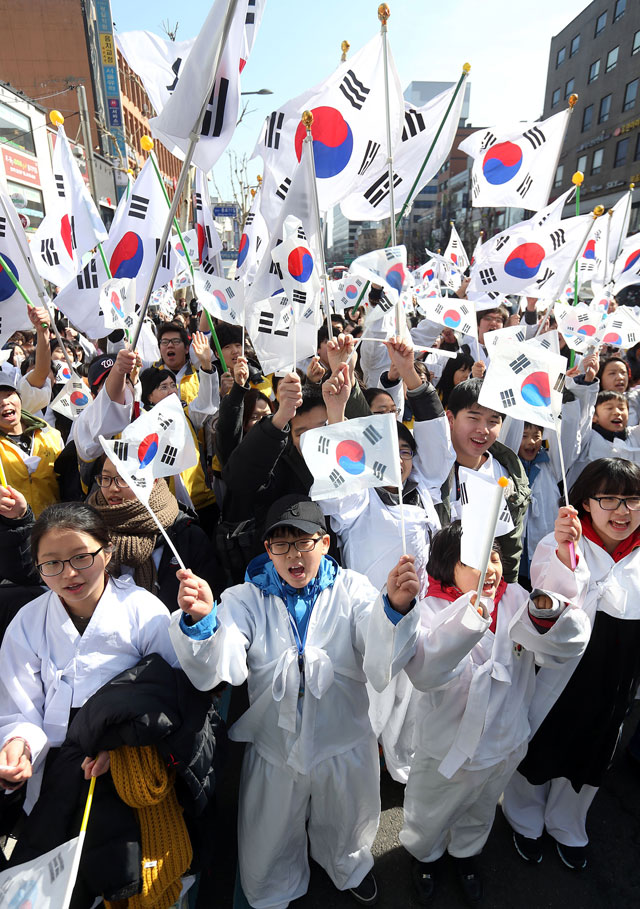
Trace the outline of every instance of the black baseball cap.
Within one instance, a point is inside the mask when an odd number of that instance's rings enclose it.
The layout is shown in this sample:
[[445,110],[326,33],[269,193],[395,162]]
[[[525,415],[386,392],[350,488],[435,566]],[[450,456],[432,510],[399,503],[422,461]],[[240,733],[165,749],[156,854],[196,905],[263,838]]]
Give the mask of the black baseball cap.
[[93,360],[88,369],[88,373],[87,377],[90,388],[95,393],[98,386],[106,377],[114,366],[115,360],[115,355],[107,354],[109,355],[103,355]]
[[327,533],[325,517],[319,505],[308,497],[295,494],[290,494],[277,500],[270,508],[266,516],[265,525],[264,539],[269,539],[275,529],[282,527],[292,527],[306,533],[313,534],[319,532],[323,534]]

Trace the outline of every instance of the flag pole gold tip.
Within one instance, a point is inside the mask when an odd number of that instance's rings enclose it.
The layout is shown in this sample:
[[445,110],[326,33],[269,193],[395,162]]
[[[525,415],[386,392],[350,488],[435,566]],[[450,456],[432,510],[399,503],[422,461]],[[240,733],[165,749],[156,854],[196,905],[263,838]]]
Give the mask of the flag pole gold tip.
[[386,26],[387,22],[390,17],[390,11],[389,6],[385,3],[379,5],[378,10],[378,17],[381,22],[383,26]]
[[471,64],[469,62],[465,62],[462,67],[463,73],[469,74],[471,68]]
[[63,125],[64,121],[64,117],[59,110],[52,110],[49,115],[51,121],[53,125],[58,126]]
[[301,119],[306,129],[310,130],[313,123],[314,118],[313,113],[309,110],[305,110],[302,115]]
[[635,188],[635,183],[631,182],[629,186],[629,187],[632,192]]
[[593,213],[594,217],[596,218],[601,216],[605,213],[605,209],[603,205],[599,205],[594,208]]
[[346,60],[346,56],[350,49],[350,44],[347,40],[343,40],[341,43],[341,49],[343,57],[343,61]]
[[259,185],[260,184],[261,184],[263,179],[262,175],[258,174],[256,178]]
[[573,93],[569,96],[568,101],[568,105],[572,110],[575,106],[579,98],[578,94]]
[[500,487],[505,488],[507,487],[509,482],[507,477],[500,477],[497,482]]
[[572,183],[577,186],[581,186],[584,180],[584,175],[581,171],[576,171],[572,177]]
[[133,176],[134,174],[134,173],[133,169],[129,168],[126,172],[127,174]]
[[153,149],[154,145],[153,139],[147,135],[143,135],[140,140],[140,146],[144,151],[149,152]]

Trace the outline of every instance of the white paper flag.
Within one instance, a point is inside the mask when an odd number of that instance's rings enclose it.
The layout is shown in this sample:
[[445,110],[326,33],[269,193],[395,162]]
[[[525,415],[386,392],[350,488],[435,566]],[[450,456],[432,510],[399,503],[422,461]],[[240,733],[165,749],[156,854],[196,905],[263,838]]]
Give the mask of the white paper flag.
[[201,268],[194,269],[194,281],[195,293],[198,301],[209,313],[213,317],[232,324],[240,325],[244,323],[245,308],[244,303],[244,288],[241,282],[230,281],[212,274],[205,273]]
[[61,391],[51,403],[51,408],[56,412],[72,420],[89,404],[92,399],[89,389],[80,376],[73,372]]
[[508,504],[504,496],[504,488],[493,480],[489,480],[476,470],[459,467],[459,498],[462,530],[460,560],[463,564],[482,571],[486,566],[486,552],[493,542],[485,538],[487,527],[487,515],[492,512],[492,503],[500,500],[500,511],[494,537],[498,537],[511,532],[514,526]]
[[65,896],[73,866],[73,857],[80,838],[75,837],[34,860],[8,869],[0,874],[0,908],[5,909],[61,909],[65,904]]

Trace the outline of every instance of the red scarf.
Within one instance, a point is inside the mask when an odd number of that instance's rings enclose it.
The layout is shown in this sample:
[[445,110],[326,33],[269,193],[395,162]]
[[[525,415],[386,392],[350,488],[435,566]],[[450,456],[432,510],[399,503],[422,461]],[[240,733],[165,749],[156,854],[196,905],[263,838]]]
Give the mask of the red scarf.
[[[615,549],[610,555],[615,563],[619,562],[633,551],[640,546],[640,527],[619,543]],[[606,547],[602,540],[593,526],[590,515],[586,512],[581,519],[583,537],[606,550]]]
[[[428,583],[427,596],[431,596],[451,602],[455,602],[463,593],[455,586],[442,586],[441,582],[428,575]],[[495,633],[497,621],[498,605],[508,586],[507,582],[501,579],[498,586],[494,599],[494,608],[491,614],[491,619],[490,630]]]

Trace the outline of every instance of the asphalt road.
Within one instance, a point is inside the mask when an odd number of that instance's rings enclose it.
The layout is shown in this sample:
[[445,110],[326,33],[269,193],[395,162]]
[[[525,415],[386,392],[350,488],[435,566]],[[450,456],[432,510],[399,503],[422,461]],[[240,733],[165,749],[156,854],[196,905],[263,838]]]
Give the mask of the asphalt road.
[[[626,742],[640,719],[640,702],[636,702],[633,712],[626,722],[622,741],[606,779],[591,808],[588,825],[590,839],[588,868],[582,872],[573,872],[562,864],[550,839],[546,840],[543,862],[533,868],[522,861],[513,848],[509,828],[498,808],[493,830],[482,856],[485,884],[484,909],[640,909],[640,773],[632,767],[625,755]],[[382,909],[418,906],[411,893],[410,858],[397,840],[402,818],[403,787],[383,772],[381,784],[382,819],[374,847],[376,862],[375,869],[380,895],[378,906]],[[203,879],[197,908],[234,907],[235,857],[235,814],[241,747],[232,744],[229,767],[221,784],[220,795],[217,857],[212,873]],[[357,905],[348,894],[337,892],[322,868],[313,863],[308,895],[291,904],[292,909],[352,909]],[[452,868],[447,868],[432,904],[435,909],[463,909],[467,907]],[[239,705],[232,704],[231,716]]]

